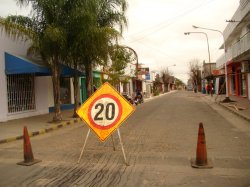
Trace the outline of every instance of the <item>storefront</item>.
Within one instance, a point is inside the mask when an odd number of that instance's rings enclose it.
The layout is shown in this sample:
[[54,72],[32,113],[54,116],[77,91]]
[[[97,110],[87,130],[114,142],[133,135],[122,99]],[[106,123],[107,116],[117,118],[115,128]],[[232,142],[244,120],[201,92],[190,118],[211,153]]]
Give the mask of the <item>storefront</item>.
[[220,69],[218,70],[214,70],[213,69],[212,74],[214,78],[213,81],[215,88],[214,86],[215,92],[215,94],[219,94],[218,95],[222,94],[226,94],[226,87],[225,83],[226,85],[225,78],[225,73],[224,69]]
[[[46,103],[47,107],[47,111],[52,112],[54,111],[53,88],[51,78],[51,72],[49,68],[39,59],[27,59],[27,57],[23,57],[15,55],[9,53],[5,53],[5,68],[7,92],[7,102],[8,114],[15,115],[25,113],[34,112],[38,110],[40,103]],[[61,110],[69,109],[74,107],[72,77],[76,71],[69,67],[64,65],[60,65],[61,70],[60,87]],[[36,90],[41,87],[45,92],[38,91]],[[45,110],[45,106],[43,104],[43,111]],[[78,73],[83,74],[79,70]]]
[[249,62],[245,61],[247,62],[235,62],[228,65],[228,80],[229,90],[229,94],[232,95],[243,97],[248,97],[248,74],[249,74],[246,69],[249,68],[246,66],[249,66]]

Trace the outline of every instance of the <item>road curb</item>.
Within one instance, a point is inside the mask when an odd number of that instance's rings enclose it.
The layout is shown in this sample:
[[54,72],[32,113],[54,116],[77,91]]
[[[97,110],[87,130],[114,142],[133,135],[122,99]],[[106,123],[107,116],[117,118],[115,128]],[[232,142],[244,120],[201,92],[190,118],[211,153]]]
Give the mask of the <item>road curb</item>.
[[226,106],[221,103],[216,103],[218,104],[226,109],[232,113],[235,114],[240,117],[249,122],[250,122],[250,119],[239,113],[233,110]]
[[223,104],[224,103],[214,101],[214,100],[204,97],[204,99],[213,103],[217,104],[217,105],[222,107],[226,109],[228,111],[232,113],[245,120],[249,122],[250,122],[250,118],[247,117],[241,114],[236,111],[235,111],[232,109]]
[[[47,133],[57,129],[59,129],[69,125],[72,125],[81,121],[80,117],[75,119],[64,122],[62,122],[56,125],[52,125],[51,127],[38,130],[38,131],[31,132],[29,133],[29,137],[37,136],[38,135]],[[23,139],[23,135],[19,135],[19,136],[8,138],[0,140],[0,144],[6,143],[18,140],[22,140]]]

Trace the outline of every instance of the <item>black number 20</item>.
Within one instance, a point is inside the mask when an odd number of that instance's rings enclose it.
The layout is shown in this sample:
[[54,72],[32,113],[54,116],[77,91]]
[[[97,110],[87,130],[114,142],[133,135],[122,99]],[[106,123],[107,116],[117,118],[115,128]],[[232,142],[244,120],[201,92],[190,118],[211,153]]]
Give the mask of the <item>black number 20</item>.
[[99,103],[95,105],[95,109],[99,109],[97,113],[95,114],[94,119],[95,120],[103,120],[103,117],[99,115],[103,114],[101,113],[104,112],[105,112],[105,118],[108,120],[113,120],[115,116],[115,104],[113,103],[109,103],[106,105],[106,109],[105,106],[105,105],[101,103]]

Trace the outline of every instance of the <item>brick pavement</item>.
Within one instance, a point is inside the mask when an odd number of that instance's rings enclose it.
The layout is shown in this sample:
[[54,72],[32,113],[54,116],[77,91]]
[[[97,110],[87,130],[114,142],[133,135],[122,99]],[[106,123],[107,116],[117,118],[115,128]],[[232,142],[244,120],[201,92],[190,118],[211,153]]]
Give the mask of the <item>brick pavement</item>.
[[[50,122],[53,117],[53,113],[42,115],[25,118],[13,120],[6,122],[0,122],[0,144],[22,139],[23,139],[23,126],[27,126],[30,136],[34,136],[52,131],[56,129],[59,129],[65,126],[74,124],[78,124],[81,120],[78,118],[72,118],[73,110],[65,110],[67,111],[62,111],[63,121],[55,124]],[[215,95],[212,97],[209,95],[198,93],[196,93],[203,96],[203,98],[216,103],[220,105],[228,110],[250,122],[250,102],[247,98],[243,98],[232,96],[229,98],[235,102],[225,103],[220,102],[225,98],[225,95],[218,95],[220,96]],[[146,102],[153,99],[149,98],[144,100]]]
[[225,99],[225,95],[213,95],[213,97],[212,97],[209,95],[205,95],[205,98],[214,102],[215,102],[233,113],[246,120],[250,122],[250,100],[247,98],[233,96],[229,96],[229,97],[232,102],[226,102],[228,103],[221,102]]

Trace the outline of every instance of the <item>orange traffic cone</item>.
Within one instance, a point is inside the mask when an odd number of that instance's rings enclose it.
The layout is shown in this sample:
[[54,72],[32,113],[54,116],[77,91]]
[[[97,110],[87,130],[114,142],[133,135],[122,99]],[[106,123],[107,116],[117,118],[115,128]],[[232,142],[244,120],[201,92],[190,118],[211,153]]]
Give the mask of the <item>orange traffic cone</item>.
[[196,159],[191,159],[191,166],[195,168],[213,168],[211,160],[207,158],[206,144],[204,128],[202,123],[200,123],[199,126],[198,137],[197,146],[196,155]]
[[39,162],[41,162],[41,160],[34,159],[33,153],[32,150],[30,141],[28,131],[26,125],[23,130],[23,136],[24,142],[23,146],[24,152],[24,161],[17,163],[18,165],[22,165],[29,166]]

